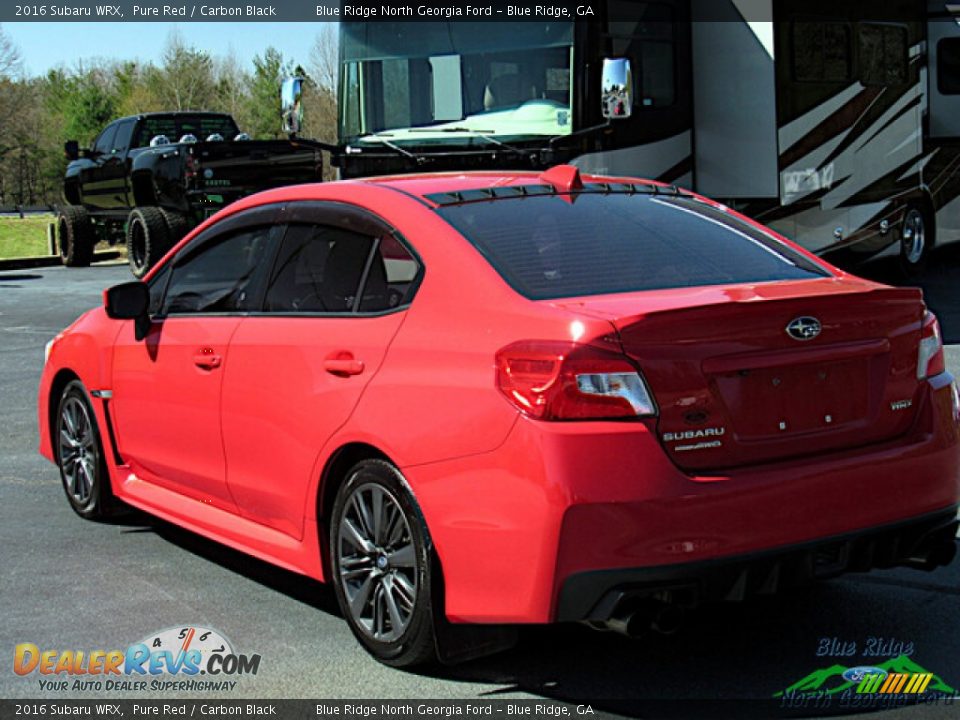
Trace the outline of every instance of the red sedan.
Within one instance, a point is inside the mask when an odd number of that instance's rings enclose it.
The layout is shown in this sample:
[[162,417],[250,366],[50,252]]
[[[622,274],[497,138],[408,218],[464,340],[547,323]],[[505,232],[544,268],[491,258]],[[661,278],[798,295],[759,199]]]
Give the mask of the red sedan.
[[682,190],[635,179],[583,176],[563,165],[547,172],[435,174],[300,186],[269,191],[235,203],[189,234],[144,280],[105,291],[105,305],[86,314],[49,344],[39,395],[40,452],[58,464],[67,498],[78,515],[95,520],[130,505],[300,574],[332,582],[351,630],[378,659],[399,666],[466,657],[507,643],[506,625],[581,620],[631,633],[675,623],[680,610],[711,600],[734,600],[845,572],[900,565],[929,569],[948,563],[954,554],[960,479],[960,399],[946,367],[938,326],[917,289],[896,289],[850,276],[727,208]]

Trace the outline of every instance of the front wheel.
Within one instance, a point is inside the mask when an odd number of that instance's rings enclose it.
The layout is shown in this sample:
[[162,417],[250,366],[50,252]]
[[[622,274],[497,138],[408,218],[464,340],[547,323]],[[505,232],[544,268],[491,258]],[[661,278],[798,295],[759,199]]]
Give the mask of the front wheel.
[[72,509],[84,519],[101,520],[113,515],[118,505],[111,492],[102,443],[95,416],[82,383],[75,380],[66,386],[60,400],[57,417],[55,439],[56,455],[64,490]]
[[905,213],[901,231],[900,265],[906,275],[911,276],[918,274],[925,268],[933,242],[934,225],[927,211],[919,205],[909,205]]
[[394,667],[411,667],[436,661],[434,606],[432,600],[431,553],[426,526],[411,494],[398,470],[388,462],[368,460],[355,465],[338,491],[333,509],[329,540],[332,579],[342,612],[357,639],[381,662]]

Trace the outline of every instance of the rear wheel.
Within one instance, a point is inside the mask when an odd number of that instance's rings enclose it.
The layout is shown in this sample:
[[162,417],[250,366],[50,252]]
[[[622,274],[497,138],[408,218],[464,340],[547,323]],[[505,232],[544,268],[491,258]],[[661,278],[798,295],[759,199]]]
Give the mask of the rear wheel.
[[333,509],[329,541],[332,580],[342,612],[358,640],[381,662],[396,667],[410,667],[436,661],[434,614],[431,586],[431,555],[426,528],[415,502],[398,470],[385,461],[368,460],[355,465],[338,491]]
[[70,267],[78,267],[87,266],[91,263],[93,256],[93,250],[96,243],[96,236],[90,216],[84,208],[75,206],[67,206],[60,209],[57,220],[57,226],[60,256],[63,265]]
[[165,209],[160,209],[168,230],[168,238],[169,246],[171,247],[181,240],[187,234],[190,226],[187,217],[181,213]]
[[132,273],[139,278],[143,277],[150,269],[166,252],[170,248],[169,231],[162,211],[156,207],[138,207],[131,212],[127,223],[126,240],[128,260]]
[[907,275],[915,275],[921,272],[926,265],[933,242],[934,225],[929,213],[922,205],[912,204],[907,207],[901,229],[900,263],[903,270]]
[[74,381],[66,386],[59,403],[54,440],[58,464],[64,490],[70,505],[77,514],[86,519],[99,520],[114,514],[118,505],[111,491],[102,442],[94,413],[82,383]]

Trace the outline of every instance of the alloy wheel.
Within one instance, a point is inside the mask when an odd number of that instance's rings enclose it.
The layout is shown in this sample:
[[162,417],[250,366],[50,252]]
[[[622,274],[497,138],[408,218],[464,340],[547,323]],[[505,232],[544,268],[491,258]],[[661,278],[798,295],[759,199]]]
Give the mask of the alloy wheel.
[[65,487],[68,493],[78,506],[84,506],[89,502],[95,487],[99,462],[97,441],[87,406],[77,397],[73,396],[66,399],[61,409],[59,429],[59,455]]
[[337,542],[338,569],[348,609],[356,625],[371,638],[383,642],[393,642],[401,637],[411,622],[418,597],[417,555],[409,523],[398,501],[388,489],[376,484],[369,483],[358,486],[350,495],[343,507]]

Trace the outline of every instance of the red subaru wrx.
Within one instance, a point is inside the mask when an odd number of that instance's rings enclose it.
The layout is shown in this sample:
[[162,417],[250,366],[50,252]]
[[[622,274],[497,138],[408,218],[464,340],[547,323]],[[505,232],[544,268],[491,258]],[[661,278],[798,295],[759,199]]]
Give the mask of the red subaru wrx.
[[177,244],[145,280],[108,289],[103,307],[88,312],[50,343],[39,394],[40,452],[58,464],[69,503],[83,518],[100,519],[125,503],[285,568],[332,583],[352,631],[378,659],[399,666],[465,657],[508,643],[507,625],[582,620],[627,632],[675,623],[678,610],[711,600],[736,600],[838,573],[902,565],[928,569],[950,562],[954,553],[960,478],[960,399],[946,367],[938,326],[916,289],[894,289],[841,272],[758,224],[698,195],[636,179],[583,176],[565,165],[543,173],[434,174],[292,187],[265,192],[230,205]]

